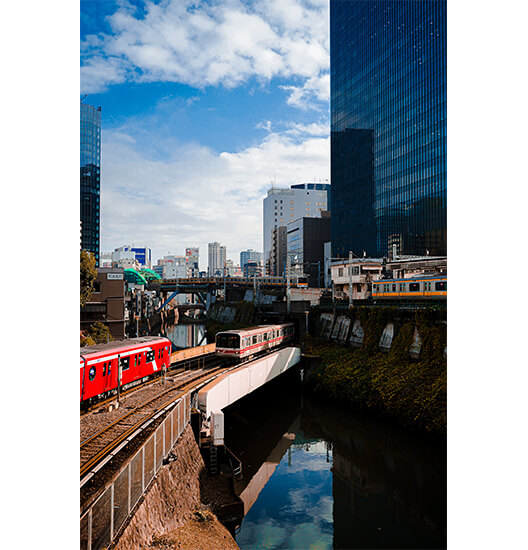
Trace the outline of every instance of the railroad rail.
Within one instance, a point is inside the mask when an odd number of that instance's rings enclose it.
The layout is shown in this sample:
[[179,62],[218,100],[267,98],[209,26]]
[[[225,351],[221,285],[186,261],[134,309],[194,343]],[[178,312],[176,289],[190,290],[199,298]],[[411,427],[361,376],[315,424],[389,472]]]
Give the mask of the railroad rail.
[[91,435],[81,442],[80,447],[81,462],[80,475],[83,479],[82,484],[86,481],[119,452],[135,437],[166,411],[180,398],[182,394],[201,382],[203,378],[222,372],[230,367],[222,365],[216,368],[204,370],[192,371],[180,382],[163,391],[144,403],[130,410],[108,425]]

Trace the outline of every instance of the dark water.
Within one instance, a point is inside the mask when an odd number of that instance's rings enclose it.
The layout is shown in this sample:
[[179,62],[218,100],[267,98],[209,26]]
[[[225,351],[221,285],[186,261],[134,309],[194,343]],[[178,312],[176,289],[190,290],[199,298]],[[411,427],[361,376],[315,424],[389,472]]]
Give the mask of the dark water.
[[268,384],[267,388],[252,395],[225,411],[226,444],[243,462],[244,480],[237,488],[246,505],[246,514],[236,535],[236,540],[241,549],[281,549],[446,548],[446,472],[445,445],[429,442],[400,428],[369,416],[352,413],[303,393],[295,375],[291,372],[285,382]]

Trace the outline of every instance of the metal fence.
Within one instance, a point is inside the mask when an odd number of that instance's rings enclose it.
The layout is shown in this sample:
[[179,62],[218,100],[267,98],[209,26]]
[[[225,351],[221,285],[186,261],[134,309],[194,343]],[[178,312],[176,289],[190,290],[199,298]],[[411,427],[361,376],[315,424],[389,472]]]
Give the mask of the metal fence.
[[103,550],[110,545],[139,500],[151,483],[166,457],[190,420],[190,394],[188,393],[179,400],[156,430],[145,443],[121,470],[112,482],[91,506],[80,518],[80,550]]

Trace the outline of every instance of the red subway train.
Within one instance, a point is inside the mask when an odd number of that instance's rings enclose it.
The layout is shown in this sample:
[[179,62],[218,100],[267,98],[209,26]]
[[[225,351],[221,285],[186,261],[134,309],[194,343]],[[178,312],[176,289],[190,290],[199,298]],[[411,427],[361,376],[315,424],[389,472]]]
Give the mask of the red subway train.
[[286,324],[256,326],[251,328],[219,332],[216,336],[216,355],[238,359],[244,359],[279,346],[294,339],[294,326],[291,322]]
[[80,351],[80,399],[81,405],[89,404],[99,398],[108,396],[117,391],[118,384],[119,366],[121,366],[121,388],[126,389],[157,373],[170,366],[171,348],[171,342],[167,338],[146,336],[137,338],[83,347]]

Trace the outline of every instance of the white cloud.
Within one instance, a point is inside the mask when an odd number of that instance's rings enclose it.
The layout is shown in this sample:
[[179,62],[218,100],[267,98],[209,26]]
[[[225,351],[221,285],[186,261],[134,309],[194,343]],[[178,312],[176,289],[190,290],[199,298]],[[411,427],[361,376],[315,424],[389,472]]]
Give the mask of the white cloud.
[[277,185],[284,186],[320,178],[329,178],[329,136],[301,134],[301,125],[296,136],[271,132],[259,143],[238,152],[223,152],[218,154],[198,144],[181,146],[175,144],[169,160],[154,160],[147,155],[140,139],[126,128],[103,133],[101,187],[101,222],[102,250],[107,251],[127,243],[150,245],[155,259],[167,253],[183,253],[186,246],[200,245],[202,269],[206,267],[207,242],[218,241],[227,245],[228,257],[239,263],[239,251],[247,248],[262,249],[262,201],[275,176]]
[[290,91],[290,95],[287,101],[288,104],[299,108],[305,110],[319,107],[314,102],[314,100],[324,101],[328,101],[330,96],[330,76],[328,73],[309,78],[302,86],[282,86],[283,89]]
[[159,81],[178,82],[201,88],[211,85],[238,86],[254,76],[262,79],[299,77],[307,79],[306,84],[290,95],[289,104],[306,109],[308,99],[327,100],[326,82],[329,65],[328,2],[308,0],[256,0],[247,5],[235,0],[199,4],[190,0],[172,0],[159,4],[146,2],[146,15],[139,19],[130,7],[122,7],[107,19],[113,31],[111,35],[88,36],[82,45],[83,59],[81,70],[81,87],[84,94],[104,91],[110,85],[130,81]]

